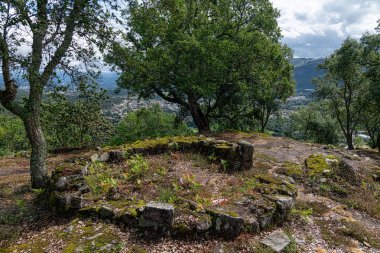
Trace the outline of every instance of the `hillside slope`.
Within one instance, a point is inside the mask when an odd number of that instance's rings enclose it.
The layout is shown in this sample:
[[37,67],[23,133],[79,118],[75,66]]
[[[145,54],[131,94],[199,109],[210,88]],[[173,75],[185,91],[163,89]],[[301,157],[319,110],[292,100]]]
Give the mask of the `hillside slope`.
[[[341,149],[330,149],[325,146],[300,142],[289,139],[249,133],[225,133],[212,136],[216,138],[234,141],[245,140],[255,145],[254,167],[243,175],[251,174],[270,173],[277,176],[286,175],[294,178],[298,193],[296,204],[288,220],[281,229],[292,237],[293,245],[289,252],[304,252],[374,252],[380,252],[380,154],[371,150],[362,150],[348,151]],[[270,252],[258,243],[268,232],[257,234],[243,233],[234,240],[226,241],[217,237],[193,239],[164,237],[147,239],[146,234],[103,221],[77,217],[59,218],[36,203],[37,193],[29,190],[28,158],[2,158],[0,162],[0,199],[0,252],[83,252],[87,249],[92,249],[92,252],[128,252],[215,252],[214,250],[221,247],[229,248],[233,252]],[[179,171],[186,171],[187,166],[195,166],[202,169],[206,162],[195,156],[184,156],[179,153],[170,153],[166,155],[152,157],[155,163],[171,164],[178,167]],[[95,151],[85,150],[80,152],[49,156],[49,166],[52,170],[64,162],[91,156]],[[219,197],[228,202],[229,195]],[[336,166],[337,161],[347,167]]]

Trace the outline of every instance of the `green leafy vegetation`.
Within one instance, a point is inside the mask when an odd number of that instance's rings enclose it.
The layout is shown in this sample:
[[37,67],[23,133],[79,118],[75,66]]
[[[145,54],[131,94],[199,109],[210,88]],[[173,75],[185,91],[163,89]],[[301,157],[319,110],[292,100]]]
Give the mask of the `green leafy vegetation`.
[[152,138],[170,136],[187,135],[191,133],[191,129],[178,117],[172,113],[164,112],[158,104],[152,106],[147,108],[142,108],[136,111],[128,113],[117,125],[111,141],[112,144],[117,145],[123,144],[127,142],[146,139],[147,138]]
[[269,1],[236,1],[228,0],[221,3],[213,1],[193,1],[189,2],[156,0],[144,3],[137,1],[129,1],[128,11],[123,14],[124,21],[129,30],[120,43],[115,42],[106,60],[123,71],[119,81],[119,86],[142,98],[150,98],[156,95],[169,102],[178,105],[182,111],[191,116],[199,132],[209,132],[213,122],[231,125],[242,119],[250,121],[253,115],[253,99],[260,97],[260,103],[256,103],[265,113],[261,118],[265,121],[276,107],[277,101],[282,100],[291,94],[294,88],[289,60],[292,52],[280,43],[281,34],[276,20],[279,14]]
[[126,174],[128,180],[136,181],[142,178],[148,171],[148,163],[143,156],[139,155],[135,155],[130,159],[128,161],[128,171]]
[[22,121],[18,118],[9,114],[3,113],[5,112],[0,112],[0,156],[10,155],[20,151],[26,150],[29,146],[27,141],[26,134]]
[[91,146],[93,147],[105,143],[110,134],[111,126],[107,119],[102,115],[102,107],[108,97],[105,90],[101,89],[97,84],[91,83],[86,83],[84,79],[77,88],[76,93],[76,97],[70,99],[67,95],[68,87],[59,87],[53,90],[53,92],[49,93],[43,105],[43,113],[42,122],[48,144],[51,149],[56,149]]

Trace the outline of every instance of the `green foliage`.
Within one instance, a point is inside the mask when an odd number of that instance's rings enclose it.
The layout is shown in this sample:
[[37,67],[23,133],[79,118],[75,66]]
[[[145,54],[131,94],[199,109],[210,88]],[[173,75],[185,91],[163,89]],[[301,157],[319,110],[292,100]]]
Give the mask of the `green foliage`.
[[[246,114],[251,93],[246,93],[254,86],[263,85],[262,79],[269,83],[282,83],[281,77],[289,77],[290,68],[286,61],[279,42],[280,32],[276,19],[280,15],[268,0],[253,0],[243,1],[225,0],[221,2],[217,1],[194,1],[156,0],[145,2],[135,1],[129,1],[129,9],[124,14],[129,32],[122,37],[126,40],[119,44],[115,43],[106,60],[123,70],[118,85],[143,98],[149,98],[157,95],[165,100],[178,105],[193,118],[195,124],[200,132],[210,130],[210,120],[222,118],[231,122]],[[284,72],[280,76],[276,69],[279,65]],[[265,64],[269,62],[272,63],[269,68]],[[261,71],[268,69],[265,74]]]
[[0,156],[8,155],[18,151],[24,150],[28,148],[29,146],[24,128],[22,121],[18,118],[14,116],[4,113],[0,113]]
[[159,194],[159,198],[158,196],[159,201],[167,203],[174,204],[178,199],[178,197],[174,189],[168,189],[164,188],[166,189],[160,189]]
[[142,108],[136,111],[127,114],[118,124],[114,135],[111,142],[115,145],[119,145],[129,141],[141,140],[147,138],[170,136],[179,135],[190,134],[191,132],[190,128],[183,122],[178,119],[175,114],[164,112],[158,104],[156,104],[151,107],[146,108]]
[[380,152],[380,98],[380,50],[379,52],[380,44],[380,40],[379,25],[376,34],[366,34],[361,38],[361,42],[364,48],[363,60],[363,64],[366,70],[365,75],[369,82],[369,88],[367,94],[366,92],[362,124],[367,131],[370,138],[370,144],[372,148],[378,147]]
[[321,100],[325,100],[331,111],[333,116],[337,121],[346,140],[349,149],[353,149],[353,134],[361,120],[362,110],[364,103],[364,95],[368,87],[368,81],[365,77],[362,64],[363,48],[361,44],[355,40],[348,38],[343,42],[342,46],[326,59],[325,63],[319,66],[327,72],[323,77],[313,80],[316,87],[316,96]]
[[114,178],[114,174],[113,176],[114,171],[106,166],[106,165],[100,162],[97,161],[92,163],[89,167],[89,173],[86,177],[85,175],[85,180],[90,189],[93,194],[98,195],[107,193],[111,188],[117,186],[118,184],[118,180]]
[[91,83],[86,84],[83,80],[80,84],[77,90],[78,96],[71,98],[66,95],[68,91],[66,87],[60,87],[53,90],[53,92],[49,93],[48,98],[43,105],[44,112],[43,115],[43,125],[50,148],[57,148],[78,147],[99,145],[104,143],[109,134],[110,127],[109,123],[102,114],[102,106],[107,98],[106,91],[99,88],[97,84]]
[[129,169],[127,173],[127,178],[130,180],[135,181],[140,179],[147,173],[148,169],[148,163],[143,156],[139,155],[134,155],[128,162]]
[[330,144],[334,144],[338,143],[340,138],[339,131],[339,127],[338,123],[331,115],[330,109],[323,103],[312,103],[307,106],[301,108],[294,112],[290,116],[290,123],[285,129],[284,133],[285,135],[295,139],[311,141],[319,143]]

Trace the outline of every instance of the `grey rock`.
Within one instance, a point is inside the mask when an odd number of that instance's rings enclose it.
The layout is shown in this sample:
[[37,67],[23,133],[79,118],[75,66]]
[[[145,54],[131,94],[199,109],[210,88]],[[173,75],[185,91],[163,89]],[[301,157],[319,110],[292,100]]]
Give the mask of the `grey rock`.
[[241,163],[242,169],[247,169],[251,168],[253,163],[253,159],[254,145],[247,141],[241,141],[238,143],[238,147],[241,157]]
[[85,205],[85,203],[82,198],[80,193],[79,192],[75,192],[73,193],[68,193],[62,194],[64,193],[58,194],[60,193],[55,193],[55,194],[57,198],[57,208],[60,210],[65,210],[80,209],[84,207]]
[[60,177],[57,181],[55,185],[58,190],[64,190],[69,183],[69,179],[68,181],[67,177],[63,176],[64,177]]
[[244,197],[242,198],[236,202],[234,203],[237,205],[244,206],[248,206],[250,204],[251,200],[248,198]]
[[221,245],[216,245],[214,249],[213,248],[213,253],[234,253],[237,252],[232,249],[223,245],[224,244],[219,244]]
[[99,216],[105,219],[110,219],[110,220],[115,218],[116,214],[114,210],[115,209],[111,207],[106,205],[102,205],[99,209],[98,212]]
[[335,171],[335,174],[339,176],[354,185],[360,186],[359,185],[361,184],[361,180],[360,179],[355,171],[355,168],[346,161],[342,160],[339,163],[339,165]]
[[108,152],[104,152],[106,153],[103,153],[99,156],[98,160],[101,162],[108,162],[110,159],[110,153]]
[[99,160],[99,155],[97,154],[93,154],[90,159],[91,159],[91,162],[95,162]]
[[75,226],[71,225],[66,228],[64,230],[65,233],[71,233],[73,231],[74,227]]
[[247,217],[249,218],[244,218],[244,228],[246,232],[255,233],[259,233],[260,231],[260,225],[256,218],[252,217]]
[[269,226],[273,224],[274,220],[273,213],[271,212],[272,213],[267,213],[262,215],[258,217],[258,221],[260,226],[260,229],[265,229],[269,227]]
[[272,232],[272,233],[264,238],[260,241],[261,243],[267,246],[276,252],[280,252],[285,249],[285,248],[290,242],[290,240],[288,236],[281,230],[279,230]]
[[121,151],[110,151],[109,154],[109,161],[115,162],[124,160],[125,154],[125,152]]
[[211,219],[203,219],[199,221],[196,224],[196,231],[202,233],[209,231],[212,227],[212,223]]
[[81,170],[81,172],[83,176],[87,176],[89,173],[89,168],[90,164],[86,164]]
[[157,202],[150,202],[144,207],[138,210],[139,227],[146,228],[153,228],[155,231],[164,232],[173,227],[174,219],[174,209],[173,205]]
[[238,216],[236,217],[219,211],[212,211],[208,210],[208,211],[212,217],[213,229],[219,234],[226,238],[232,238],[238,236],[240,233],[244,224],[244,220],[242,217]]
[[91,162],[95,162],[97,161],[104,162],[108,162],[110,158],[110,154],[109,152],[105,152],[103,153],[99,155],[100,154],[95,154],[91,156]]
[[281,211],[285,212],[290,210],[293,206],[295,202],[294,198],[289,196],[281,195],[272,195],[267,197],[274,201],[275,201],[277,208]]
[[86,185],[82,185],[78,190],[82,193],[87,193],[91,191],[89,187]]

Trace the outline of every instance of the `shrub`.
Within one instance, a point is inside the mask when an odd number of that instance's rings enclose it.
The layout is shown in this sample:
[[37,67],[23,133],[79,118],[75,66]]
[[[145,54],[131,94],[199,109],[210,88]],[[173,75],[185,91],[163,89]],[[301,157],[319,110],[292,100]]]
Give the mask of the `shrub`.
[[0,156],[8,155],[19,151],[27,149],[29,147],[28,142],[22,121],[18,118],[14,116],[5,113],[1,113],[0,116]]
[[111,141],[111,145],[119,145],[128,142],[148,138],[190,134],[191,132],[190,128],[173,113],[164,112],[158,104],[152,106],[147,108],[142,108],[136,111],[127,114],[117,125],[115,134]]

